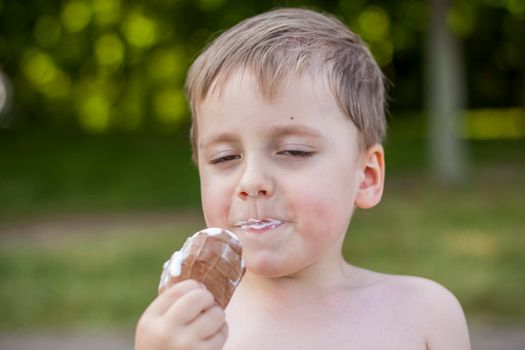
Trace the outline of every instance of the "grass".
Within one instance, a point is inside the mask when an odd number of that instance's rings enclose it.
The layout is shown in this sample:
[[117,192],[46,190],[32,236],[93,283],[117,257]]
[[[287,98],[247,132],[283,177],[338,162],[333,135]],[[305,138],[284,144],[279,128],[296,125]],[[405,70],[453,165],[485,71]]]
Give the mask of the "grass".
[[[186,141],[160,136],[139,136],[90,137],[79,135],[51,138],[32,133],[23,135],[0,134],[0,199],[0,329],[132,327],[144,309],[155,295],[161,264],[184,239],[200,225],[198,209],[198,183],[194,168],[190,163]],[[522,271],[525,264],[525,216],[523,212],[525,193],[524,141],[470,143],[473,159],[468,183],[458,187],[438,186],[424,169],[425,159],[421,139],[391,139],[387,145],[389,170],[384,199],[376,209],[356,212],[345,243],[344,253],[348,260],[357,265],[384,272],[424,276],[440,282],[456,294],[470,317],[524,319],[525,276]],[[156,211],[173,212],[177,219],[156,222],[133,219],[128,223],[99,227],[88,219],[80,220],[76,232],[9,235],[10,227],[39,218],[60,215],[67,217],[79,213],[93,213],[94,217],[127,213],[129,218]]]
[[478,172],[478,176],[469,186],[459,189],[439,187],[419,178],[403,179],[391,184],[381,205],[374,210],[357,212],[345,245],[345,254],[350,261],[356,264],[380,271],[399,274],[410,274],[422,276],[435,280],[449,288],[458,297],[469,316],[480,318],[525,318],[525,305],[520,301],[525,293],[525,276],[522,272],[525,265],[525,217],[523,213],[523,200],[525,196],[525,168],[519,167],[504,175],[494,173],[493,168]]
[[175,247],[180,246],[188,232],[192,232],[195,228],[183,223],[174,228],[162,227],[148,230],[145,226],[138,230],[128,228],[123,231],[118,228],[101,233],[88,230],[76,235],[62,235],[53,238],[37,239],[33,237],[25,237],[5,242],[0,249],[0,275],[3,279],[0,289],[0,301],[3,306],[0,318],[0,329],[10,329],[52,327],[94,328],[109,327],[126,327],[132,325],[149,302],[155,296],[161,264]]
[[23,133],[0,131],[0,199],[0,220],[26,216],[32,214],[94,210],[105,211],[161,208],[183,206],[198,206],[198,181],[195,168],[191,162],[189,144],[186,133],[180,133],[168,135],[129,135],[121,134],[106,136],[95,136],[76,133],[27,131]]

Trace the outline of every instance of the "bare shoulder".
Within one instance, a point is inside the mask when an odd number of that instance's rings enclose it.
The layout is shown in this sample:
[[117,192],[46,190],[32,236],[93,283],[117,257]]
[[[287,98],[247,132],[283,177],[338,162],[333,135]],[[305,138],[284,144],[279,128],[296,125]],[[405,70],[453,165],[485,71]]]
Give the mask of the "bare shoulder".
[[379,283],[381,289],[392,296],[391,301],[398,304],[406,317],[410,317],[412,321],[420,330],[424,336],[428,348],[433,350],[438,349],[470,349],[470,344],[467,325],[464,313],[458,299],[447,289],[438,283],[424,278],[409,276],[383,275]]

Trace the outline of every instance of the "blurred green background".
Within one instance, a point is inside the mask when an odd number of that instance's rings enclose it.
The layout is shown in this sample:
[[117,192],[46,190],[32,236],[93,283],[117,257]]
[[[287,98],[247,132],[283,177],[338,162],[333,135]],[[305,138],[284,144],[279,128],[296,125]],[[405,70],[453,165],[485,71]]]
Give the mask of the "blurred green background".
[[387,156],[387,180],[384,200],[376,209],[356,212],[343,250],[353,264],[385,272],[420,275],[440,282],[457,295],[470,319],[525,321],[525,274],[525,82],[525,2],[518,0],[452,0],[443,19],[459,54],[462,102],[457,108],[455,138],[464,154],[460,176],[450,179],[435,172],[428,92],[433,85],[427,74],[434,43],[429,37],[433,14],[432,1],[296,1],[152,0],[148,2],[128,0],[0,1],[0,330],[55,328],[131,328],[155,294],[161,265],[189,234],[202,226],[197,173],[191,162],[188,135],[189,116],[182,89],[187,67],[210,38],[246,17],[279,6],[299,6],[325,10],[338,16],[367,41],[390,82],[389,137],[385,145]]

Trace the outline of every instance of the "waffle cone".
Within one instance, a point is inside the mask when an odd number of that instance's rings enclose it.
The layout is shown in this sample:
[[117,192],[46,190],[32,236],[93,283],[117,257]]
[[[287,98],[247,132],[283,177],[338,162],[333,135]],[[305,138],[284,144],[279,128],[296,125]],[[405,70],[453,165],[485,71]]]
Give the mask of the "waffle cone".
[[188,239],[180,251],[175,252],[170,259],[164,265],[159,288],[159,294],[172,285],[187,279],[193,279],[204,284],[214,296],[217,304],[224,309],[228,304],[245,271],[244,263],[242,259],[242,249],[238,239],[232,232],[222,229],[206,229],[198,232]]

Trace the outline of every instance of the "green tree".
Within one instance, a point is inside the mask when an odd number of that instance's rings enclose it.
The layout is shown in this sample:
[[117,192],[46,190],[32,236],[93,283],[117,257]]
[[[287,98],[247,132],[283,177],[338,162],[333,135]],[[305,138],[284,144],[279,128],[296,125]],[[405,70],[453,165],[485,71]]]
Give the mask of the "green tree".
[[[307,6],[331,12],[342,19],[368,42],[372,52],[392,83],[390,109],[398,117],[405,111],[423,109],[423,56],[426,32],[430,25],[430,2],[426,0],[355,0],[265,1],[245,0],[154,0],[147,2],[135,0],[42,0],[12,1],[0,0],[0,68],[10,79],[15,91],[11,119],[11,128],[36,127],[77,126],[90,132],[152,130],[162,133],[187,125],[188,115],[182,90],[186,70],[192,59],[212,36],[244,18],[277,6]],[[522,43],[525,32],[525,2],[521,0],[452,0],[449,8],[442,14],[464,54],[468,107],[498,107],[525,105],[525,48]]]

